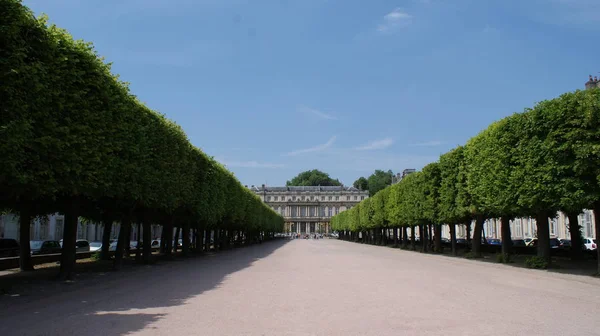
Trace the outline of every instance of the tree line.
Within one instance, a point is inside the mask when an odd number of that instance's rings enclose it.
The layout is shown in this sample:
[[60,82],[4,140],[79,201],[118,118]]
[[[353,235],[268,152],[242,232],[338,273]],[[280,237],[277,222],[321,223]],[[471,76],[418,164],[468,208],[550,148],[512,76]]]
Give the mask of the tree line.
[[37,18],[18,0],[0,0],[0,123],[0,211],[17,213],[20,217],[21,269],[32,270],[29,247],[30,223],[33,217],[59,212],[65,214],[63,244],[59,277],[69,279],[74,273],[76,232],[79,218],[104,223],[103,253],[107,256],[111,227],[116,222],[121,223],[114,267],[119,267],[131,230],[131,223],[142,223],[144,260],[149,262],[151,253],[151,224],[162,224],[166,251],[170,251],[175,226],[182,231],[184,254],[189,248],[191,230],[209,242],[212,234],[216,244],[240,235],[250,242],[283,230],[283,219],[246,188],[219,163],[191,144],[182,129],[163,115],[142,104],[96,52],[91,43],[73,39],[68,32],[48,23],[46,17]]
[[582,245],[578,215],[585,209],[592,210],[596,219],[596,237],[600,237],[600,131],[600,88],[566,93],[557,98],[540,102],[533,107],[495,122],[466,143],[440,156],[439,161],[428,164],[419,172],[409,175],[401,181],[380,191],[355,207],[332,217],[332,229],[340,231],[345,239],[355,239],[360,231],[368,239],[377,239],[384,228],[392,228],[396,237],[399,228],[405,244],[408,238],[406,228],[411,226],[413,244],[415,231],[419,230],[421,239],[426,239],[434,231],[434,251],[441,251],[441,225],[449,225],[453,252],[456,253],[456,225],[465,225],[469,236],[472,228],[471,251],[476,256],[481,254],[483,224],[487,218],[501,218],[502,253],[510,255],[512,242],[509,220],[521,217],[536,218],[538,244],[537,256],[549,265],[551,256],[549,218],[555,217],[558,211],[565,213],[569,220],[573,258],[580,258]]

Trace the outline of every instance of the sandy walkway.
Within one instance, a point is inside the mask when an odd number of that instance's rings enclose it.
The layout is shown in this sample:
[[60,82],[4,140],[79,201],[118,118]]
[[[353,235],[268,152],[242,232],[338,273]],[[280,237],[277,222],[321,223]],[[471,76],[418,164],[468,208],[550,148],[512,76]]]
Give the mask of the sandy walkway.
[[107,277],[107,281],[91,283],[85,287],[39,299],[0,297],[0,335],[268,335],[490,335],[594,335],[600,333],[600,280],[588,277],[563,275],[430,255],[331,240],[295,240],[272,242],[185,261],[178,261]]

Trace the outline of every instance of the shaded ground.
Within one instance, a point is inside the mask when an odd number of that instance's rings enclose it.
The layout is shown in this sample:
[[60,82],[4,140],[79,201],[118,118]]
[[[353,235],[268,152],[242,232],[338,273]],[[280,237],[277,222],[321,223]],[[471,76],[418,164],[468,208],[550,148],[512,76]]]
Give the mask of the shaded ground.
[[54,295],[4,296],[0,298],[0,335],[280,335],[511,335],[597,334],[600,296],[600,279],[589,277],[530,270],[456,258],[450,258],[332,240],[277,241],[188,260],[135,268],[128,272],[107,274],[105,279],[88,281],[72,290],[60,290]]

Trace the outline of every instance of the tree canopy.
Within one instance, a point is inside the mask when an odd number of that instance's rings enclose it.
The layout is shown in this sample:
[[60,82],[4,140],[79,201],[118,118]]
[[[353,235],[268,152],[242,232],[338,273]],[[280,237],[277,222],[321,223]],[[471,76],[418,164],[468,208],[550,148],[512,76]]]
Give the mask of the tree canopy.
[[[466,143],[442,155],[438,161],[427,165],[419,172],[409,175],[397,184],[388,186],[391,179],[391,172],[377,171],[367,179],[370,192],[374,196],[339,214],[332,219],[332,227],[336,230],[352,232],[377,228],[422,225],[434,225],[437,231],[440,224],[469,224],[475,220],[473,234],[473,252],[478,253],[484,219],[502,218],[502,236],[510,243],[510,229],[507,220],[520,216],[534,217],[536,221],[538,242],[537,251],[539,258],[550,261],[549,217],[555,217],[558,210],[577,215],[584,209],[593,209],[596,218],[600,218],[600,150],[598,144],[600,124],[600,89],[591,89],[563,94],[557,98],[541,102],[530,108],[493,123]],[[600,237],[600,221],[596,221],[596,235]]]
[[292,179],[286,182],[286,186],[340,186],[343,184],[337,179],[333,179],[326,173],[316,169],[302,172]]

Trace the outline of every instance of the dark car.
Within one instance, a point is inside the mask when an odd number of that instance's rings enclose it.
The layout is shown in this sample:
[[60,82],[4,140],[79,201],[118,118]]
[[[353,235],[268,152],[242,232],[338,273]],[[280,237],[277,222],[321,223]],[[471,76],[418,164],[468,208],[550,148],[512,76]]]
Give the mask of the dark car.
[[463,238],[457,238],[456,241],[457,244],[462,244],[466,245],[467,244],[467,240]]
[[501,240],[499,239],[491,238],[493,239],[488,239],[488,244],[493,245],[501,245]]
[[560,248],[571,248],[572,245],[571,240],[567,239],[560,239]]
[[525,241],[526,240],[520,239],[516,239],[512,241],[513,245],[513,246],[518,247],[526,247],[527,245]]
[[550,244],[551,248],[556,249],[561,247],[561,241],[557,238],[551,238],[550,240]]
[[61,247],[59,241],[49,240],[44,241],[40,240],[30,241],[30,247],[32,256],[33,255],[52,254],[57,253],[61,253],[62,248]]
[[3,238],[1,239],[0,240],[0,258],[5,257],[12,257],[19,256],[19,246],[18,242],[14,239]]

